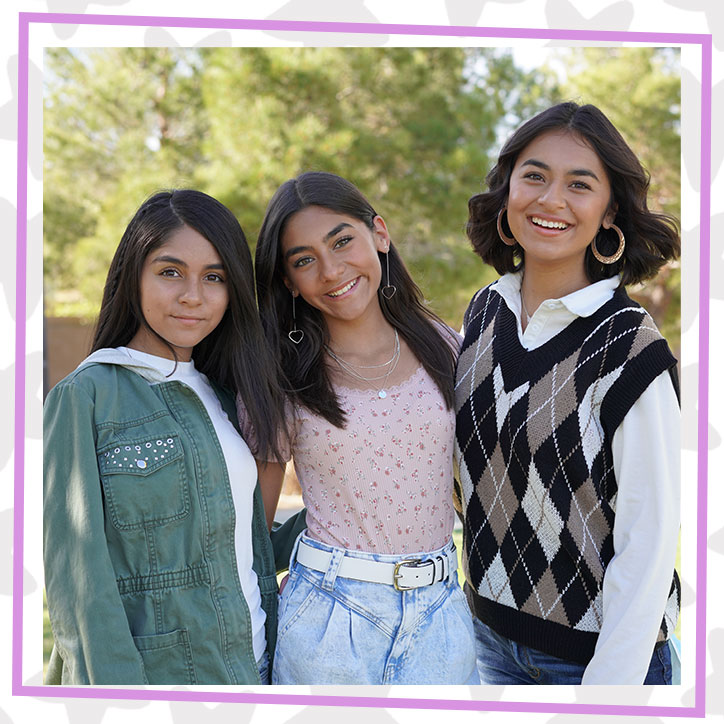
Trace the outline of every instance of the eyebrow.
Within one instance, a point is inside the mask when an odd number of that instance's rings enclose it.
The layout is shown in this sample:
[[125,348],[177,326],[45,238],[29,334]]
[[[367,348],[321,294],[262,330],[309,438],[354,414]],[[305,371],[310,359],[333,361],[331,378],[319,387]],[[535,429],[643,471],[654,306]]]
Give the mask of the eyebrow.
[[[588,169],[570,169],[566,175],[573,176],[581,176],[590,177],[598,181],[600,180],[597,175],[592,171]],[[545,170],[550,170],[549,166],[543,162],[535,159],[528,159],[521,164],[521,166],[531,165]]]
[[[188,264],[184,260],[168,255],[161,255],[151,260],[151,263],[172,263],[184,267],[188,267]],[[223,263],[215,263],[204,266],[204,269],[223,270],[224,268]]]
[[[335,236],[341,231],[346,228],[353,228],[351,224],[347,222],[341,222],[328,232],[327,232],[323,238],[324,242],[328,241]],[[288,250],[284,255],[285,260],[289,259],[293,255],[307,251],[311,248],[310,246],[298,245]]]

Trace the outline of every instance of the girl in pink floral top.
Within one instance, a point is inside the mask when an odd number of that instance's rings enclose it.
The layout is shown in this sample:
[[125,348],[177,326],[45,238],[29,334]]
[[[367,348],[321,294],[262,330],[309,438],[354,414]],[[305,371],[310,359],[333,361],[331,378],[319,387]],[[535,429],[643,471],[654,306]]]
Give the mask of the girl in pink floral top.
[[[293,458],[306,506],[307,531],[299,537],[290,562],[290,575],[280,599],[279,631],[271,681],[281,684],[477,683],[471,616],[456,577],[456,555],[452,540],[452,453],[454,433],[453,377],[459,339],[430,312],[390,240],[386,224],[355,186],[334,174],[313,172],[285,182],[272,198],[261,229],[256,252],[257,292],[264,329],[282,364],[289,400],[286,458]],[[276,461],[258,461],[268,521],[273,518],[285,467]]]

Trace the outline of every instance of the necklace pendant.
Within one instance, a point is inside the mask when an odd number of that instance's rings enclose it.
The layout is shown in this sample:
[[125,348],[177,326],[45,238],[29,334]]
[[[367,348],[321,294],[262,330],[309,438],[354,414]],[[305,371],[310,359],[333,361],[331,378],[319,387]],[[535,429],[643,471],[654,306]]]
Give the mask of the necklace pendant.
[[387,395],[386,391],[382,389],[378,391],[378,397],[382,399],[386,398],[387,396]]

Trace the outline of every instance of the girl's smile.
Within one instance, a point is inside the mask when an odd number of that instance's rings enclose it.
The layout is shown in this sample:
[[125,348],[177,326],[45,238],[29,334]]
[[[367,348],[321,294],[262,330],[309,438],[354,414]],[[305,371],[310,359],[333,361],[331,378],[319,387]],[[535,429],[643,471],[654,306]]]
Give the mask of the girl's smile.
[[356,287],[360,277],[358,277],[334,290],[327,293],[327,296],[334,298],[340,297],[346,294]]

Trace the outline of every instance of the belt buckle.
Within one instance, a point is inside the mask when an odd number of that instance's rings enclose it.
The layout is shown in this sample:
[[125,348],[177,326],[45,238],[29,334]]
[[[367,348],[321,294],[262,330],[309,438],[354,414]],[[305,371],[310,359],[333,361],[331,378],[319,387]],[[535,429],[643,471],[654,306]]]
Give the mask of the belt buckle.
[[397,580],[403,576],[399,571],[400,567],[404,565],[417,566],[423,563],[422,559],[418,558],[406,559],[395,564],[393,576],[393,585],[396,590],[401,591],[412,590],[414,586],[400,586]]

